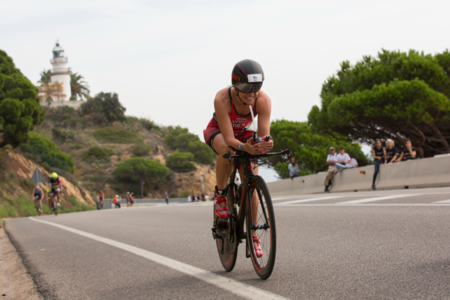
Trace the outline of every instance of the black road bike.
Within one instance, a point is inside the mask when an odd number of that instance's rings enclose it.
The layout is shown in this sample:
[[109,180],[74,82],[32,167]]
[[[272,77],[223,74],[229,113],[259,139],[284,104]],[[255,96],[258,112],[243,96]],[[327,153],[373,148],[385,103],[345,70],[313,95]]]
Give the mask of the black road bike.
[[[228,207],[231,214],[230,218],[226,219],[216,218],[214,213],[214,223],[212,229],[212,234],[217,246],[217,250],[222,264],[225,270],[229,272],[233,270],[236,262],[238,250],[238,245],[244,240],[246,244],[246,257],[251,259],[252,263],[257,274],[262,279],[266,279],[270,277],[274,267],[276,255],[276,228],[274,211],[270,194],[266,184],[262,177],[253,174],[252,161],[259,158],[287,155],[289,160],[291,154],[291,150],[287,149],[280,152],[276,152],[259,155],[251,155],[245,152],[233,150],[235,154],[228,153],[222,156],[228,160],[228,164],[233,163],[233,169],[230,179],[230,184],[227,185],[227,193]],[[234,183],[237,169],[239,165],[243,166],[245,178],[245,180],[239,187]],[[253,238],[258,237],[260,241],[260,246],[263,251],[263,256],[258,258],[255,252]],[[246,232],[244,232],[244,223],[246,226]]]

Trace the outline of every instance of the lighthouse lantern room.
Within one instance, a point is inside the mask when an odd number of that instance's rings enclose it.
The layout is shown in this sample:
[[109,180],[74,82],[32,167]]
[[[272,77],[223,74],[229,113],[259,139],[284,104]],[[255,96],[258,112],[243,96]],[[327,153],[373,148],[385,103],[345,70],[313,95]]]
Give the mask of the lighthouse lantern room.
[[66,101],[70,100],[71,95],[70,78],[71,70],[67,66],[68,58],[64,56],[64,49],[60,45],[58,41],[53,49],[53,57],[50,61],[53,66],[53,69],[51,73],[51,83],[53,84],[56,82],[62,84],[62,94],[61,92],[58,98],[60,99],[53,99],[55,100]]

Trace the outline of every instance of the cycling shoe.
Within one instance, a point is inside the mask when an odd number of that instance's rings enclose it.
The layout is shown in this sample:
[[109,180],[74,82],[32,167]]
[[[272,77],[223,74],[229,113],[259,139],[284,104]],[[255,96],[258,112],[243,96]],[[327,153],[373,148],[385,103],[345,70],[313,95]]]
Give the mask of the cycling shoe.
[[263,251],[261,247],[260,246],[260,239],[257,237],[253,237],[253,242],[257,242],[259,244],[256,246],[254,246],[255,252],[257,257],[259,258],[263,256]]
[[[216,200],[215,209],[215,213],[216,217],[223,218],[229,218],[230,216],[230,212],[228,208],[228,202],[226,197],[218,197]],[[225,202],[225,206],[221,207],[220,203],[223,203],[221,202]]]

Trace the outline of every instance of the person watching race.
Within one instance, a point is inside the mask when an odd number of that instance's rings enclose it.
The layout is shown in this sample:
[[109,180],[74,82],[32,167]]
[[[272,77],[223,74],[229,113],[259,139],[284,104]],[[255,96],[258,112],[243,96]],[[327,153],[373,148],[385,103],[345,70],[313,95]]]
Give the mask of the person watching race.
[[133,193],[127,192],[126,196],[127,200],[127,208],[128,206],[128,202],[129,202],[131,207],[133,206],[134,202],[133,197]]
[[35,207],[37,207],[37,203],[39,203],[40,211],[41,213],[42,211],[42,206],[43,192],[38,183],[33,190],[32,194],[32,198],[35,204]]
[[113,197],[113,203],[115,204],[115,208],[121,208],[120,197],[118,195],[115,195],[114,199]]
[[97,195],[98,209],[104,205],[104,192],[103,194],[102,190],[100,190]]
[[[229,147],[246,152],[252,155],[264,154],[273,148],[273,141],[270,134],[271,101],[268,95],[261,90],[264,79],[264,73],[260,64],[255,61],[247,59],[239,62],[234,66],[231,76],[232,86],[220,90],[216,95],[214,101],[215,112],[207,127],[204,131],[205,142],[218,156],[216,164],[216,184],[215,189],[217,196],[215,207],[215,218],[227,219],[231,216],[227,203],[227,181],[233,169],[233,164],[228,165],[228,160],[222,156],[230,151]],[[258,134],[262,141],[254,141],[253,136],[254,132],[250,106],[256,118],[258,115]],[[256,253],[259,258],[263,255],[259,239],[253,231],[253,240]],[[252,205],[256,208],[253,215],[256,223],[259,201],[255,190],[252,200]],[[246,182],[243,167],[239,166],[242,182]],[[257,162],[253,161],[252,166],[255,175],[258,175]]]
[[62,189],[62,183],[56,172],[53,172],[51,175],[48,185],[48,189],[47,192],[50,193],[51,193],[51,198],[52,202],[54,201],[54,197],[57,196],[58,206],[60,206],[60,197]]

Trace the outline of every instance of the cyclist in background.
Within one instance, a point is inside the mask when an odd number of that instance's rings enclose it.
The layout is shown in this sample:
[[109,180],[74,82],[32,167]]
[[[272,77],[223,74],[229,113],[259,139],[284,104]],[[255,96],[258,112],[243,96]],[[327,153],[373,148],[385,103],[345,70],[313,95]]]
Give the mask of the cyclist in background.
[[51,173],[51,177],[48,184],[49,187],[47,191],[49,194],[51,191],[51,199],[53,203],[55,195],[57,196],[58,206],[60,206],[60,197],[62,189],[62,183],[56,172]]
[[104,193],[100,190],[97,195],[98,207],[99,210],[104,204]]
[[133,196],[133,192],[129,193],[131,192],[127,192],[127,198],[130,203],[131,208],[135,202],[134,203]]
[[37,202],[39,202],[40,212],[42,212],[42,206],[43,192],[38,183],[33,190],[32,194],[32,198],[35,203],[35,209],[37,206]]
[[[268,95],[261,90],[264,79],[264,73],[260,64],[254,61],[246,59],[237,63],[234,67],[232,73],[232,86],[222,89],[216,94],[214,102],[215,111],[204,133],[205,142],[218,156],[216,164],[216,188],[217,198],[215,206],[215,218],[230,218],[230,212],[227,205],[227,182],[233,170],[233,164],[228,164],[228,160],[223,158],[224,154],[230,152],[229,146],[248,153],[252,155],[263,154],[273,149],[273,141],[270,134],[271,101]],[[258,115],[258,135],[263,140],[253,141],[254,132],[250,106],[256,118]],[[254,231],[253,236],[254,247],[258,257],[263,255],[259,239]],[[243,182],[245,183],[243,167],[239,166],[239,173]],[[255,192],[253,206],[258,208],[258,199]],[[254,175],[258,175],[258,170],[253,162]],[[253,216],[257,218],[257,208]]]

